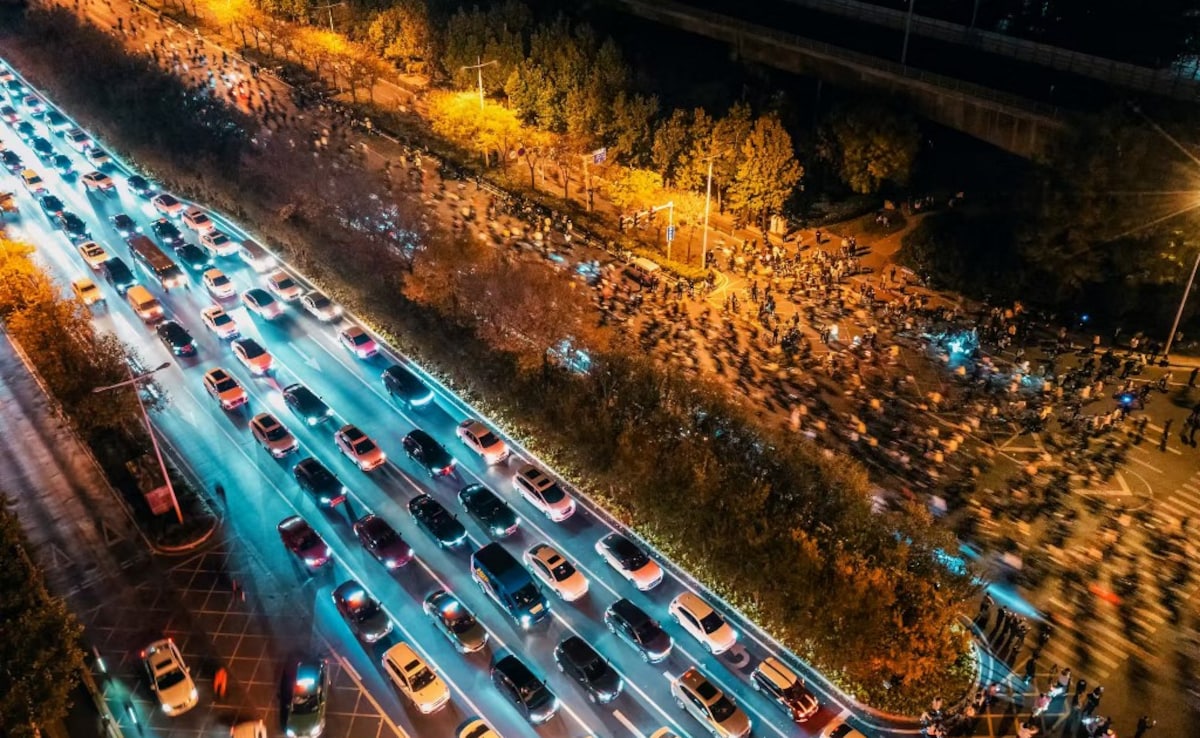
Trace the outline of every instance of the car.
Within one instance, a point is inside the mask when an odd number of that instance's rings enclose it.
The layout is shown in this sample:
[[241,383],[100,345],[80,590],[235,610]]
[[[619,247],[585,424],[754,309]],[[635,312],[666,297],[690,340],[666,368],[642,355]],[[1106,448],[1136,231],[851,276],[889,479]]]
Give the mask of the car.
[[457,738],[500,738],[499,734],[488,724],[483,720],[479,718],[472,718],[463,725],[457,734]]
[[94,170],[83,175],[81,180],[88,191],[97,191],[104,192],[114,189],[115,185],[110,176],[97,170]]
[[354,522],[353,529],[363,547],[378,561],[390,570],[398,569],[408,564],[413,559],[413,550],[386,520],[374,514],[368,514]]
[[206,271],[212,267],[212,260],[207,252],[194,244],[185,243],[180,245],[175,246],[174,251],[179,261],[191,271],[202,272]]
[[743,738],[751,733],[751,721],[747,715],[697,668],[693,666],[671,682],[671,691],[678,706],[707,728],[715,738]]
[[479,651],[485,646],[488,640],[488,633],[479,623],[471,611],[453,594],[442,588],[431,593],[424,599],[423,610],[432,619],[434,624],[450,641],[461,654]]
[[35,136],[29,140],[30,147],[40,161],[47,163],[51,162],[56,153],[52,143],[43,137],[39,136]]
[[588,593],[588,580],[565,556],[548,544],[538,543],[524,552],[523,557],[527,568],[541,581],[565,601],[569,602],[577,600]]
[[267,292],[260,288],[252,288],[242,293],[242,300],[248,310],[266,321],[274,320],[282,315],[282,308],[276,300]]
[[202,281],[210,294],[219,299],[224,299],[232,297],[236,295],[236,288],[232,281],[219,269],[214,268],[205,271],[202,277]]
[[576,509],[574,500],[563,491],[560,485],[543,470],[532,464],[525,464],[519,467],[513,478],[514,490],[554,522],[561,522],[571,517]]
[[11,99],[15,100],[20,96],[26,93],[26,89],[24,85],[20,80],[14,77],[3,84]]
[[359,359],[367,359],[379,354],[379,348],[374,339],[360,326],[352,324],[338,331],[339,342],[348,350],[355,354]]
[[305,385],[298,383],[294,383],[284,388],[283,393],[284,399],[289,408],[309,426],[315,426],[333,417],[333,410]]
[[130,289],[138,283],[135,275],[120,257],[113,256],[103,263],[103,272],[106,279],[120,295],[124,296]]
[[499,438],[496,434],[479,420],[469,418],[460,422],[456,429],[456,435],[464,445],[476,453],[489,465],[493,465],[501,463],[508,459],[510,452],[505,442]]
[[280,522],[277,527],[280,536],[285,546],[307,566],[312,569],[320,568],[331,560],[332,552],[320,536],[304,519],[297,515],[293,515]]
[[274,368],[274,357],[255,340],[251,338],[239,338],[232,341],[231,345],[234,353],[238,360],[254,374],[260,376],[268,374]]
[[647,591],[658,585],[664,579],[661,567],[635,544],[622,534],[612,533],[599,539],[594,548],[609,565],[641,591]]
[[76,215],[68,211],[63,211],[57,217],[57,224],[74,244],[91,238],[91,235],[87,228],[86,224]]
[[218,338],[229,339],[238,337],[240,332],[235,321],[219,305],[213,305],[202,309],[201,314],[204,323]]
[[151,203],[154,209],[164,217],[177,218],[182,215],[184,208],[182,203],[169,193],[160,193],[152,198]]
[[383,669],[395,687],[423,714],[428,714],[438,711],[447,705],[450,699],[450,692],[446,684],[413,648],[409,643],[399,642],[387,650],[382,657]]
[[151,223],[151,228],[152,232],[159,242],[165,246],[173,247],[184,244],[184,239],[183,235],[180,231],[172,222],[165,218],[160,218]]
[[132,175],[127,180],[127,184],[132,194],[143,199],[151,199],[156,191],[154,187],[145,178],[140,175]]
[[29,115],[35,117],[42,116],[46,111],[46,107],[44,102],[38,96],[30,94],[23,98],[22,103]]
[[79,244],[77,248],[80,255],[90,268],[94,271],[100,271],[104,263],[111,258],[109,253],[100,245],[93,241],[86,241]]
[[84,151],[84,156],[86,160],[98,169],[102,169],[112,163],[111,156],[98,146],[93,145]]
[[301,303],[304,309],[314,317],[323,322],[329,322],[338,318],[343,314],[343,309],[321,292],[313,290],[306,293],[301,299]]
[[51,166],[59,173],[60,177],[67,178],[72,177],[75,173],[74,165],[72,161],[68,156],[61,154],[55,154],[50,161]]
[[72,281],[72,293],[88,307],[94,304],[106,300],[97,286],[92,280],[85,278],[80,278]]
[[178,716],[195,707],[198,702],[198,691],[180,652],[171,638],[154,641],[141,651],[141,657],[151,688],[163,712],[169,716]]
[[353,424],[345,424],[334,435],[335,444],[344,455],[356,464],[361,471],[368,472],[384,464],[386,460],[386,453],[375,444],[373,440]]
[[62,113],[57,110],[51,109],[46,114],[44,121],[43,121],[49,131],[60,136],[71,129],[73,125]]
[[298,662],[292,675],[291,693],[287,704],[284,722],[286,738],[317,738],[323,733],[326,724],[325,717],[326,703],[329,690],[327,667],[323,660]]
[[299,299],[303,295],[303,290],[297,282],[292,277],[282,270],[276,270],[265,276],[265,282],[269,290],[280,299],[286,302],[291,302]]
[[451,475],[455,472],[456,461],[441,445],[426,432],[418,428],[406,435],[402,443],[404,449],[407,456],[418,463],[426,470],[430,477]]
[[21,121],[15,125],[14,130],[23,141],[29,142],[38,135],[38,128],[29,121]]
[[21,179],[27,191],[36,196],[47,191],[45,183],[37,172],[31,169],[26,169],[21,172]]
[[128,238],[138,233],[142,233],[142,227],[138,224],[127,214],[123,212],[119,212],[109,217],[109,222],[122,238]]
[[208,215],[198,207],[193,206],[186,209],[182,215],[182,222],[184,226],[198,233],[206,233],[216,229],[216,225]]
[[335,588],[331,595],[337,609],[357,637],[366,643],[375,643],[392,632],[392,622],[376,600],[369,595],[360,583],[350,579]]
[[440,547],[451,548],[466,542],[467,534],[465,527],[437,501],[427,494],[420,494],[408,502],[409,511],[416,523],[437,541]]
[[737,643],[737,633],[719,613],[700,597],[691,592],[683,592],[674,598],[669,605],[668,612],[684,630],[703,645],[711,654],[718,655],[723,653]]
[[218,400],[222,408],[228,411],[235,409],[245,404],[249,401],[248,395],[238,382],[223,369],[218,367],[211,370],[204,375],[204,382],[206,389],[211,396]]
[[477,521],[482,528],[492,535],[498,537],[510,536],[517,531],[519,523],[517,516],[507,503],[483,484],[473,484],[465,487],[458,493],[458,500],[467,513]]
[[251,419],[249,424],[251,432],[256,441],[276,459],[282,458],[298,450],[299,446],[298,442],[288,429],[284,426],[270,413],[263,412],[256,415]]
[[810,719],[819,709],[818,700],[795,673],[773,656],[767,656],[756,666],[750,677],[751,686],[768,698],[787,713],[793,722],[802,723]]
[[497,689],[535,725],[546,722],[556,714],[559,707],[559,701],[542,680],[538,679],[530,669],[514,655],[509,654],[498,659],[491,668],[491,678]]
[[623,687],[623,681],[619,673],[585,641],[580,636],[572,635],[559,643],[554,650],[554,659],[559,670],[580,685],[593,703],[603,704],[611,702],[619,696]]
[[39,203],[44,212],[48,215],[54,217],[65,211],[65,207],[61,200],[56,196],[47,194],[39,198]]
[[64,139],[73,150],[82,153],[93,144],[88,134],[81,129],[76,127],[71,129],[65,134]]
[[293,475],[301,489],[308,493],[320,506],[331,509],[345,502],[348,490],[334,474],[317,459],[310,457],[302,460],[293,468]]
[[603,618],[608,630],[638,651],[642,659],[648,663],[659,663],[668,657],[673,647],[673,640],[661,625],[630,600],[622,598],[615,602],[606,609]]
[[433,402],[434,394],[417,376],[404,366],[396,364],[385,369],[381,376],[384,386],[390,396],[398,400],[410,410],[418,409],[428,406]]
[[199,237],[200,244],[214,257],[229,257],[237,254],[239,247],[237,243],[231,239],[228,235],[221,231],[213,229],[203,233]]
[[0,160],[9,171],[14,174],[18,173],[24,169],[23,162],[17,153],[11,150],[0,151]]
[[4,105],[0,107],[0,117],[7,123],[11,125],[18,123],[21,119],[20,114],[13,105]]
[[173,320],[165,320],[156,326],[156,333],[159,339],[176,356],[193,356],[196,352],[195,343],[191,335],[181,324]]
[[835,717],[820,731],[820,738],[867,738],[864,734],[850,725],[845,717]]

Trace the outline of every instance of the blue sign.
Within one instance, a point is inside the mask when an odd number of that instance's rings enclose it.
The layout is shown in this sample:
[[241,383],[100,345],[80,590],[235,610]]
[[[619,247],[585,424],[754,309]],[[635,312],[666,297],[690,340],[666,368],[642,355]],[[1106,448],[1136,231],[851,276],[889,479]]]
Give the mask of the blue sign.
[[592,152],[593,163],[598,165],[604,163],[607,157],[607,149],[603,147]]
[[672,225],[667,227],[667,241],[673,241],[675,236],[676,227]]

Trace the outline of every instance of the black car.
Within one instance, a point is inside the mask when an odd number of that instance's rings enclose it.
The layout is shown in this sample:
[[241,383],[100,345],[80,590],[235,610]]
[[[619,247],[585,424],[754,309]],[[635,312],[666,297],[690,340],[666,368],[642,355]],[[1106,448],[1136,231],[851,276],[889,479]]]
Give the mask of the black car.
[[304,419],[307,425],[314,426],[326,421],[333,416],[333,411],[313,392],[303,384],[296,383],[286,387],[283,391],[284,400],[293,413]]
[[673,641],[657,622],[628,599],[620,599],[611,605],[604,614],[604,621],[609,630],[638,650],[644,661],[656,663],[666,658],[672,650]]
[[69,120],[57,110],[49,110],[45,117],[45,123],[50,131],[62,135],[73,127]]
[[619,673],[585,641],[578,636],[571,636],[558,644],[554,651],[554,659],[560,671],[577,682],[586,692],[593,703],[603,703],[612,702],[621,693],[623,681]]
[[491,670],[491,677],[495,686],[534,724],[544,723],[555,715],[559,706],[558,700],[542,681],[538,679],[526,665],[513,655],[507,655],[496,661]]
[[39,160],[46,162],[50,161],[56,154],[53,146],[49,140],[39,136],[34,136],[30,141],[30,146]]
[[366,643],[375,643],[392,631],[392,623],[377,601],[368,594],[361,584],[352,579],[338,586],[332,593],[332,598],[338,610],[356,636]]
[[183,235],[175,225],[165,218],[161,218],[152,223],[152,231],[157,239],[165,246],[173,246],[182,245],[184,241]]
[[110,222],[114,228],[122,238],[128,238],[136,234],[141,232],[141,228],[130,216],[120,211],[109,218]]
[[20,121],[15,127],[16,132],[22,140],[29,141],[37,135],[37,128],[27,121]]
[[514,511],[498,496],[483,484],[473,484],[463,488],[459,493],[458,498],[463,508],[491,535],[501,537],[512,535],[518,529],[518,520]]
[[57,216],[65,210],[65,206],[60,199],[53,195],[45,195],[39,198],[39,203],[45,213],[50,216]]
[[9,171],[15,174],[21,171],[24,167],[23,161],[11,148],[0,152],[0,160]]
[[381,378],[388,393],[410,409],[422,408],[431,404],[434,398],[433,392],[418,377],[405,367],[397,364],[389,367],[382,373]]
[[374,514],[368,514],[353,523],[354,531],[363,547],[388,569],[397,569],[409,563],[413,557],[412,549],[386,520]]
[[482,649],[488,640],[488,633],[460,600],[448,591],[439,589],[433,592],[424,599],[423,610],[433,620],[434,624],[452,643],[460,653],[474,652]]
[[120,257],[114,256],[105,261],[102,266],[107,280],[112,284],[119,294],[123,296],[137,281],[136,277]]
[[175,253],[179,260],[183,264],[193,271],[202,272],[212,268],[213,264],[212,259],[206,251],[195,245],[186,243],[175,247]]
[[195,343],[190,333],[177,322],[173,320],[167,320],[160,323],[156,329],[156,333],[165,346],[174,354],[180,356],[193,356],[196,352]]
[[427,433],[420,429],[415,429],[406,436],[401,443],[408,457],[421,465],[431,477],[453,474],[456,463],[455,459]]
[[331,508],[345,502],[347,489],[334,474],[316,459],[310,457],[299,462],[293,469],[293,474],[299,486],[311,495],[322,507]]
[[85,223],[76,215],[68,211],[63,211],[57,217],[57,224],[73,242],[77,242],[91,239],[92,237]]
[[51,164],[61,177],[67,178],[72,176],[76,173],[74,167],[72,160],[67,156],[62,154],[55,154],[51,161]]
[[408,505],[409,510],[416,523],[434,538],[440,546],[446,548],[458,546],[466,541],[467,535],[465,528],[457,518],[449,513],[438,501],[426,494],[421,494],[413,498]]
[[26,93],[26,89],[23,83],[19,80],[14,78],[5,83],[5,88],[11,98],[15,99],[25,94]]
[[151,199],[154,195],[156,191],[150,183],[145,178],[140,175],[133,175],[128,178],[127,183],[130,190],[135,195],[147,200]]

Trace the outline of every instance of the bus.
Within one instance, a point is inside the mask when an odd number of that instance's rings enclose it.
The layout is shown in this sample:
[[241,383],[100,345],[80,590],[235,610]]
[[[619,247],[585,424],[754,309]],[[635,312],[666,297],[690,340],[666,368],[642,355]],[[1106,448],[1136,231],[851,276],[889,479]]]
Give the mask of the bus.
[[175,262],[170,258],[145,235],[137,234],[125,239],[136,263],[148,276],[156,280],[164,289],[168,290],[174,287],[187,287],[187,278]]

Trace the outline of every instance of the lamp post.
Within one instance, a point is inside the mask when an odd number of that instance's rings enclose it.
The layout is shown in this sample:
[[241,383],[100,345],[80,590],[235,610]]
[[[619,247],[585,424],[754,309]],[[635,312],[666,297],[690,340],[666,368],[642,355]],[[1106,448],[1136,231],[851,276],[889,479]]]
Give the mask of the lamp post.
[[1192,288],[1197,272],[1200,267],[1200,251],[1198,251],[1196,260],[1194,264],[1188,281],[1186,286],[1169,335],[1164,349],[1162,362],[1165,366],[1168,362],[1170,353],[1186,303]]
[[166,362],[153,369],[135,376],[131,367],[127,367],[130,378],[125,381],[106,386],[94,388],[92,392],[97,394],[129,386],[134,386],[135,394],[145,423],[151,439],[153,448],[166,486],[170,494],[171,500],[178,520],[182,525],[183,517],[171,480],[166,468],[164,460],[140,392],[136,385],[150,376],[171,366],[171,362]]
[[704,214],[704,227],[702,235],[702,260],[701,269],[707,269],[707,251],[711,197],[713,166],[714,159],[728,152],[728,150],[718,153],[712,153],[704,157],[708,161],[706,192]]
[[329,24],[331,32],[335,32],[334,23],[332,13],[332,8],[343,6],[347,3],[343,1],[315,7],[310,9],[316,11],[324,10],[328,11]]
[[463,66],[459,68],[465,70],[469,70],[473,69],[477,71],[479,100],[481,112],[485,109],[485,98],[482,75],[482,68],[500,63],[496,60],[490,60],[487,62],[482,62],[481,57],[477,57],[478,63],[475,65]]
[[670,202],[650,208],[651,212],[657,212],[663,209],[667,209],[669,214],[669,220],[667,234],[667,246],[666,257],[669,262],[671,259],[671,251],[674,234],[674,227],[673,216],[674,204],[672,200]]

